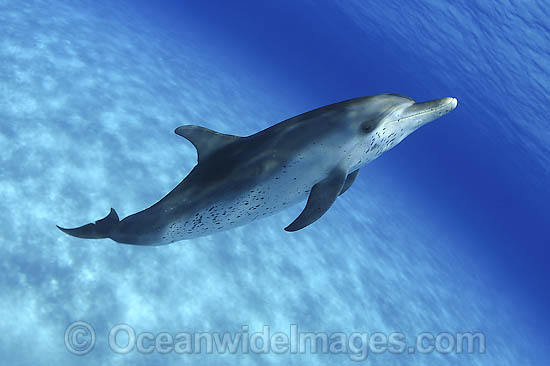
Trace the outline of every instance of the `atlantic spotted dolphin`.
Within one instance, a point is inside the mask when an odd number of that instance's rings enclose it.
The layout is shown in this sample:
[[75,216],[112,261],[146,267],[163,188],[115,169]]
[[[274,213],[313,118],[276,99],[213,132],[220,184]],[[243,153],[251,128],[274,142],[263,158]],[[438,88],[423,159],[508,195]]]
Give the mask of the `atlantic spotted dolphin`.
[[208,235],[246,224],[256,219],[268,216],[307,199],[305,207],[301,213],[285,230],[291,232],[299,230],[315,222],[328,210],[338,197],[350,187],[356,179],[360,168],[395,146],[419,127],[455,109],[458,101],[450,97],[419,103],[401,94],[382,94],[352,99],[313,110],[281,122],[246,138],[224,134],[203,127],[188,125],[177,127],[175,133],[189,140],[198,150],[198,163],[179,185],[158,202],[146,209],[120,220],[114,208],[106,218],[74,229],[58,228],[69,235],[81,238],[108,238],[121,243],[141,245],[164,245],[174,242]]

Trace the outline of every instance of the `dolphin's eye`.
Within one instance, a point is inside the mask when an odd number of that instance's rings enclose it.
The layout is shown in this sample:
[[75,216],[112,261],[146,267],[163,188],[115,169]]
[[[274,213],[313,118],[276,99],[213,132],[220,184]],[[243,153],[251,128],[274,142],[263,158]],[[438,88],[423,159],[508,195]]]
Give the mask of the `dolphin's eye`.
[[375,127],[375,125],[371,123],[367,122],[361,125],[361,128],[362,132],[367,133],[369,133],[373,131]]

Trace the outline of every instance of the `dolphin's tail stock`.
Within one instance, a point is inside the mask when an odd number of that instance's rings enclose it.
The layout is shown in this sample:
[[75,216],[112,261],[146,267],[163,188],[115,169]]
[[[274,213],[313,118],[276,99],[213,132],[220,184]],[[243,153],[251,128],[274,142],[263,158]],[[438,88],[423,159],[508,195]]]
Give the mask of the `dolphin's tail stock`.
[[93,239],[110,238],[113,229],[117,226],[120,221],[118,215],[112,207],[110,213],[104,218],[95,222],[96,223],[90,223],[80,227],[70,229],[59,227],[61,226],[56,225],[58,229],[69,235],[80,238]]

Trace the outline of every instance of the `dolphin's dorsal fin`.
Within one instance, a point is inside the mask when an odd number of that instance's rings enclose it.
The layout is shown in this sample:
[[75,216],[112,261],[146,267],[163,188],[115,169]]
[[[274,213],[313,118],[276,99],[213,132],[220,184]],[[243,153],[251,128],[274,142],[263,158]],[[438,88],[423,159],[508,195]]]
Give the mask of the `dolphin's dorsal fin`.
[[179,126],[175,131],[175,133],[187,139],[194,145],[197,150],[199,163],[216,151],[242,138],[241,137],[232,135],[224,134],[200,126],[190,125]]

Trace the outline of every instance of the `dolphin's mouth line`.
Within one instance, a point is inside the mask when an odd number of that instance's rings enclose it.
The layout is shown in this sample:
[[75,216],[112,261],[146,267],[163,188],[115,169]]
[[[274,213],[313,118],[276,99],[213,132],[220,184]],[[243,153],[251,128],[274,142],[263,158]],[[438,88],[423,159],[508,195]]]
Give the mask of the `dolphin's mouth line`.
[[407,116],[399,118],[388,123],[389,124],[397,123],[403,120],[409,119],[418,116],[430,113],[434,113],[441,110],[445,108],[453,103],[454,99],[451,99],[450,101],[445,104],[435,108],[429,110],[423,111]]

